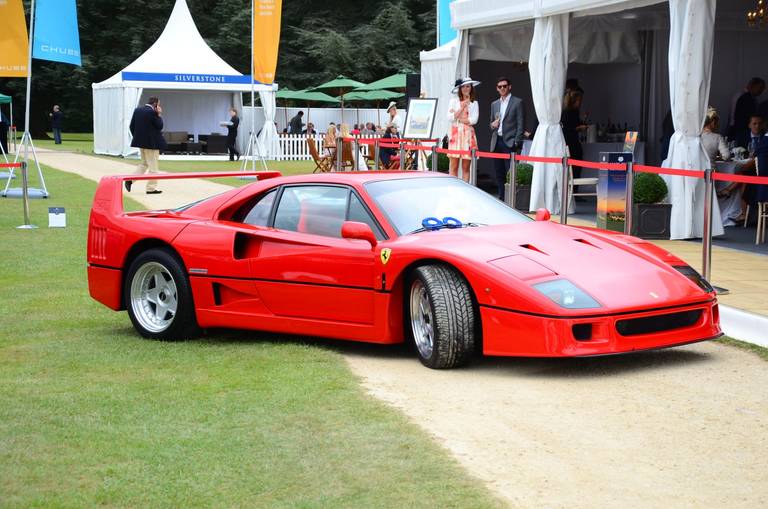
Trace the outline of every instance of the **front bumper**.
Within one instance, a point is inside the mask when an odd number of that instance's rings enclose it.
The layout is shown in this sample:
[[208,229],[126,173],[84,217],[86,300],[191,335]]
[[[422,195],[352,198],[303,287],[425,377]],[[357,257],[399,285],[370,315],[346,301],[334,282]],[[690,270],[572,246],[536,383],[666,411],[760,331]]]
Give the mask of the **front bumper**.
[[[715,338],[721,335],[717,303],[714,299],[709,302],[664,309],[605,315],[591,315],[573,318],[543,316],[484,306],[480,306],[483,334],[483,353],[487,355],[549,357],[602,355],[668,347]],[[627,324],[637,324],[636,328],[628,331]]]

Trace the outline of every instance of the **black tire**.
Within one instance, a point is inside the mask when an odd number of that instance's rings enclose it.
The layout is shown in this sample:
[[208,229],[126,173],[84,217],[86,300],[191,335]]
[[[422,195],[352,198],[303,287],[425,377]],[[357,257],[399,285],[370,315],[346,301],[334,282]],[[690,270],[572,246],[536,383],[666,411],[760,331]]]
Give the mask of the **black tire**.
[[124,301],[131,321],[138,332],[146,338],[171,341],[188,339],[197,336],[200,332],[196,319],[190,284],[182,263],[175,254],[165,248],[153,248],[142,253],[131,263],[124,281]]
[[[426,366],[433,369],[445,369],[457,367],[465,364],[470,360],[475,350],[476,325],[476,315],[469,285],[460,273],[451,267],[443,265],[427,265],[416,268],[413,272],[406,289],[406,334],[414,343],[419,360]],[[427,344],[431,333],[431,349]]]

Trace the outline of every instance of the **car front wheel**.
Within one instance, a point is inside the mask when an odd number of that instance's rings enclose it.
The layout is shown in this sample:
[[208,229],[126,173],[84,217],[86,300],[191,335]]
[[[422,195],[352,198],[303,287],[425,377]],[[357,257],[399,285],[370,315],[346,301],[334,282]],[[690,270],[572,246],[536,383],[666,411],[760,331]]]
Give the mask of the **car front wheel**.
[[178,340],[190,338],[199,332],[197,325],[189,282],[182,265],[174,254],[165,249],[158,248],[146,251],[139,255],[131,264],[126,275],[124,289],[124,297],[129,316],[136,330],[144,337],[165,340]]
[[425,265],[414,270],[410,283],[407,299],[410,324],[409,331],[420,360],[425,366],[435,369],[443,369],[457,367],[467,363],[474,351],[475,339],[475,315],[470,288],[464,278],[453,268],[441,265]]

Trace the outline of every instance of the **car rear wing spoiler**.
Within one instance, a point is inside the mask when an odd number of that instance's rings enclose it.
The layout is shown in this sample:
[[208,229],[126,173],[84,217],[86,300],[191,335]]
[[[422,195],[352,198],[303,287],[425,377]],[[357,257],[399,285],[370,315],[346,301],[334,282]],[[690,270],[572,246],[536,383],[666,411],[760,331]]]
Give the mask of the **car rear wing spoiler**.
[[153,180],[197,179],[234,177],[254,177],[258,181],[283,176],[279,171],[258,171],[252,172],[233,171],[229,172],[195,172],[173,173],[158,173],[139,175],[118,175],[106,176],[101,178],[94,197],[93,210],[109,214],[123,214],[123,182],[128,181]]

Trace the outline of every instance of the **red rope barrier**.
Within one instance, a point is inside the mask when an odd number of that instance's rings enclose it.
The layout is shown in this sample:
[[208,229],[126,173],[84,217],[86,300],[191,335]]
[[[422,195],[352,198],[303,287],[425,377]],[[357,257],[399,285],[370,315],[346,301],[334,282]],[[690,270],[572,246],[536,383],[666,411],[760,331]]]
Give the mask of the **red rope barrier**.
[[429,147],[422,145],[411,145],[407,144],[403,147],[407,150],[411,150],[418,151],[422,150],[425,151],[431,151],[431,147]]
[[451,150],[447,149],[438,148],[436,152],[449,155],[470,156],[471,155],[470,151]]
[[713,173],[713,180],[719,181],[744,183],[753,184],[768,185],[768,177],[752,176],[743,175],[718,173]]
[[636,171],[646,173],[651,173],[671,175],[681,176],[685,177],[704,178],[704,171],[698,170],[675,169],[671,168],[664,168],[642,165],[634,165],[633,168]]
[[609,163],[595,162],[585,161],[574,159],[568,159],[568,164],[582,167],[587,168],[597,169],[614,170],[626,171],[626,163]]
[[0,163],[0,168],[20,168],[22,165],[22,163],[2,163],[1,165]]
[[[416,141],[413,139],[389,138],[361,138],[347,137],[342,139],[346,142],[353,142],[356,138],[358,142],[368,144],[373,144],[377,140],[386,140],[390,142],[394,142],[398,143],[401,142],[410,143]],[[417,140],[423,143],[434,143],[438,141],[437,139],[427,139],[423,140]]]
[[509,160],[512,156],[509,154],[500,153],[484,152],[480,152],[476,152],[477,157],[482,158],[498,159],[502,159]]
[[546,157],[528,156],[518,155],[514,155],[516,161],[533,162],[547,163],[558,164],[562,164],[562,159],[558,158]]

